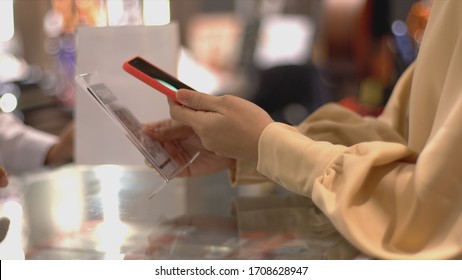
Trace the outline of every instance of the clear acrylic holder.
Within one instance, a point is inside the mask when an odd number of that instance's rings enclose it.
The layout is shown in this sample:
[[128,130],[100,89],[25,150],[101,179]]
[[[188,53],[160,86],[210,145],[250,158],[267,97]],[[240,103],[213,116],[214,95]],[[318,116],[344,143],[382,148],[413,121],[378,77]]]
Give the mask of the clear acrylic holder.
[[199,151],[193,155],[184,163],[180,163],[173,158],[163,147],[161,143],[153,139],[144,133],[142,128],[142,124],[128,108],[120,104],[116,96],[105,84],[97,73],[87,73],[77,75],[75,79],[80,88],[95,100],[104,110],[112,120],[131,141],[163,179],[163,183],[158,186],[153,192],[149,198],[151,198],[166,185],[170,180],[174,178],[191,164],[199,154]]

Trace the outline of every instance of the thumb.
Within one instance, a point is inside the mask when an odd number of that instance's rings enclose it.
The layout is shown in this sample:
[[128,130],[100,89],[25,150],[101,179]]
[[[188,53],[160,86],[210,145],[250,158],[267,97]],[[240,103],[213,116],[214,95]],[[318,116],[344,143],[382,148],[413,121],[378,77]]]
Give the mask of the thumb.
[[216,111],[215,107],[215,99],[216,97],[195,91],[183,89],[180,89],[176,95],[178,102],[185,106],[197,111]]

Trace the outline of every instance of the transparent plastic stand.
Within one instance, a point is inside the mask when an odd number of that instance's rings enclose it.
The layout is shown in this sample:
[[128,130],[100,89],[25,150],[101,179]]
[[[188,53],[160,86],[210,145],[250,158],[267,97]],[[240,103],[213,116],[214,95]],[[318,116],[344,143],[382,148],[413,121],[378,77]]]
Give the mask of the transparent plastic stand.
[[117,97],[106,85],[101,79],[97,73],[88,73],[76,75],[76,81],[83,91],[85,92],[100,105],[112,120],[138,149],[150,164],[158,173],[163,179],[163,183],[156,187],[149,198],[151,198],[163,188],[172,179],[188,167],[198,156],[200,152],[197,152],[184,162],[179,162],[172,157],[163,147],[161,143],[153,139],[144,133],[142,124],[129,109],[122,105],[118,101]]

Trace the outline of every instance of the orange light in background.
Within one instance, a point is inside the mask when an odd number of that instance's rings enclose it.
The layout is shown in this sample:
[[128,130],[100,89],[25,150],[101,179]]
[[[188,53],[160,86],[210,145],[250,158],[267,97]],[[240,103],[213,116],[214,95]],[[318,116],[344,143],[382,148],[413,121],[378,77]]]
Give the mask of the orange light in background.
[[[52,0],[51,3],[53,12],[58,14],[60,18],[61,29],[61,33],[66,34],[71,34],[75,32],[78,26],[82,25],[89,26],[106,26],[106,8],[103,0]],[[117,2],[112,0],[107,3]]]
[[74,2],[71,0],[52,0],[52,8],[61,18],[62,24],[61,28],[61,32],[65,34],[73,33],[77,27],[79,21],[79,17],[78,13],[74,10]]
[[412,5],[411,9],[407,16],[406,20],[409,36],[413,39],[418,47],[422,41],[424,32],[429,18],[433,1],[429,0],[422,0]]
[[[76,0],[75,4],[79,15],[79,24],[89,26],[105,26],[107,22],[106,8],[104,10],[104,1],[100,0]],[[107,2],[114,2],[112,0]]]

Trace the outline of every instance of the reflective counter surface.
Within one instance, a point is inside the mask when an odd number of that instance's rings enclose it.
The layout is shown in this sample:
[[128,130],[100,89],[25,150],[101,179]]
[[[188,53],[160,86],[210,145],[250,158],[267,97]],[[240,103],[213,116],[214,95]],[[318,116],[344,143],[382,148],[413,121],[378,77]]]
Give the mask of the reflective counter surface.
[[[234,219],[225,210],[205,209],[211,205],[227,205],[223,208],[229,208],[229,197],[236,195],[231,191],[227,192],[215,186],[224,198],[207,197],[208,189],[201,189],[206,199],[195,194],[202,188],[197,186],[191,187],[187,180],[174,179],[151,199],[147,199],[152,192],[162,181],[152,169],[141,167],[129,167],[113,165],[91,166],[81,166],[69,165],[57,169],[11,178],[9,186],[0,190],[0,215],[10,219],[10,227],[6,237],[0,245],[0,259],[213,259],[271,259],[289,255],[313,258],[320,258],[315,255],[310,255],[308,247],[302,246],[291,236],[282,234],[269,237],[261,233],[257,233],[244,239],[238,236]],[[190,216],[191,212],[200,213],[194,217]],[[217,182],[206,182],[213,185]]]

